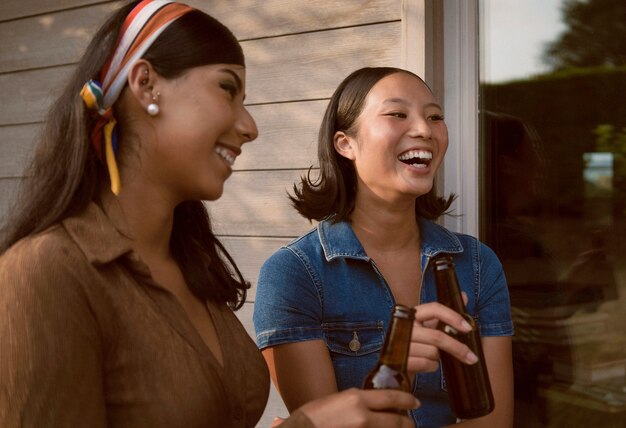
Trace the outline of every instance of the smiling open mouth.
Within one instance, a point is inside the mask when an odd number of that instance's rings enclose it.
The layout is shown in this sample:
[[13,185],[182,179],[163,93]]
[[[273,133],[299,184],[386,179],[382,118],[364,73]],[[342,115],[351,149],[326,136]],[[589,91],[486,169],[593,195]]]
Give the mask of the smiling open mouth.
[[214,151],[232,167],[234,164],[236,156],[229,150],[225,148],[220,146],[216,146]]
[[424,150],[411,150],[406,152],[405,152],[398,156],[398,160],[406,164],[419,168],[426,168],[431,162],[433,157],[432,152]]

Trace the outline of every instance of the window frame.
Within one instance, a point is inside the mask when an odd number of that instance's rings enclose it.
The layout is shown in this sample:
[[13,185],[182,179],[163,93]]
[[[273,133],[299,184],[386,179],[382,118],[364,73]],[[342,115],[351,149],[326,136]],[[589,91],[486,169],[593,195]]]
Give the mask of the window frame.
[[445,216],[444,226],[455,231],[481,237],[480,216],[480,196],[481,182],[479,173],[481,166],[479,139],[479,56],[478,45],[479,39],[478,0],[443,0],[443,43],[438,47],[443,58],[443,99],[446,121],[449,133],[449,145],[444,164],[440,190],[445,195],[452,193],[458,195],[452,207],[454,216]]

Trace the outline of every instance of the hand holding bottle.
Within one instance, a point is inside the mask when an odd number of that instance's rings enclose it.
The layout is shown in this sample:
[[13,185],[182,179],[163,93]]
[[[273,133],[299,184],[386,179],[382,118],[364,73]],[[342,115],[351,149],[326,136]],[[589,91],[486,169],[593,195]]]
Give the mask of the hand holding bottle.
[[444,376],[447,386],[452,410],[458,418],[465,419],[483,416],[493,411],[495,405],[477,324],[466,309],[460,289],[452,257],[441,255],[434,260],[434,269],[438,301],[462,315],[466,322],[472,327],[470,332],[461,331],[454,326],[444,322],[439,323],[437,328],[452,337],[467,345],[478,358],[477,364],[469,365],[462,363],[452,355],[444,351],[441,355]]
[[388,427],[409,428],[414,427],[414,423],[407,415],[384,411],[391,408],[408,410],[417,408],[419,404],[418,400],[409,393],[396,390],[361,390],[352,388],[308,403],[300,408],[311,421],[315,427],[325,428],[370,427]]
[[[466,332],[471,331],[471,327],[459,313],[437,302],[419,305],[415,307],[416,311],[407,366],[409,373],[426,372],[432,372],[438,370],[440,358],[440,351],[444,351],[467,364],[473,364],[478,361],[476,356],[467,345],[456,340],[437,328],[439,321],[451,326],[459,331]],[[468,298],[464,297],[465,303]]]

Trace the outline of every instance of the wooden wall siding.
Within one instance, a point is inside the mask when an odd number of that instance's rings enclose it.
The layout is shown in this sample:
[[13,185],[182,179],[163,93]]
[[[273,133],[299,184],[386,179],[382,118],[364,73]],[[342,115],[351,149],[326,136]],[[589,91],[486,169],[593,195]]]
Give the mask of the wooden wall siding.
[[[49,5],[42,4],[42,8],[34,7],[39,2],[32,0],[23,6],[22,19],[15,19],[2,23],[5,17],[0,7],[0,40],[4,41],[0,54],[0,73],[5,72],[65,64],[75,63],[104,17],[124,3],[120,1],[107,2],[85,1],[64,1],[53,11]],[[189,3],[209,12],[229,26],[241,41],[281,35],[324,30],[400,20],[400,9],[397,0],[380,0],[374,1],[346,0],[324,7],[323,2],[307,2],[287,0],[259,2],[255,0],[214,2],[210,7],[204,0],[197,0]],[[7,8],[20,2],[3,0],[2,7]],[[63,3],[67,3],[66,7],[92,5],[75,9],[64,10]],[[6,18],[14,18],[13,14],[7,14]],[[289,58],[288,52],[284,57]],[[30,15],[49,12],[45,14]]]
[[256,140],[243,146],[242,153],[237,159],[234,166],[234,170],[262,170],[303,168],[308,168],[316,163],[317,145],[317,136],[321,120],[327,105],[328,100],[310,101],[248,106],[248,110],[255,120],[260,134]]
[[[354,69],[366,65],[399,65],[400,60],[397,42],[400,32],[399,22],[340,29],[330,32],[306,33],[270,39],[254,40],[242,43],[246,56],[248,73],[247,104],[253,104],[329,98],[339,81]],[[0,104],[0,124],[30,123],[40,120],[48,107],[55,89],[61,86],[74,67],[69,65],[48,68],[0,74],[0,87],[8,89],[1,97],[12,102]]]
[[255,299],[256,287],[254,286],[257,282],[260,267],[265,260],[278,249],[292,240],[291,238],[261,237],[253,239],[246,237],[237,237],[226,236],[219,238],[229,253],[229,254],[238,256],[237,265],[245,279],[251,282],[253,286],[249,291],[247,295],[247,301],[253,302]]
[[[185,3],[210,13],[230,28],[240,40],[309,31],[317,31],[321,28],[335,28],[387,21],[400,20],[401,15],[400,2],[396,0],[346,0],[306,1],[284,0],[236,0],[224,1],[190,0]],[[98,4],[112,4],[117,5],[126,3],[121,1],[93,0],[3,0],[0,4],[0,22]]]
[[101,3],[110,3],[110,0],[23,0],[2,0],[0,3],[0,21],[10,20],[62,10]]
[[246,101],[251,104],[287,101],[291,100],[328,98],[341,80],[350,72],[357,68],[367,65],[399,65],[400,59],[398,41],[400,34],[400,22],[378,24],[311,33],[298,34],[268,39],[253,40],[242,43],[246,58],[248,71],[248,97]]
[[290,205],[286,191],[291,190],[293,183],[298,182],[301,175],[306,174],[307,170],[274,170],[272,171],[243,171],[234,173],[225,185],[224,195],[217,201],[208,203],[209,208],[217,234],[232,236],[262,236],[295,237],[309,229],[309,221],[298,215]]
[[[306,169],[315,163],[317,144],[317,135],[321,118],[326,107],[327,100],[249,106],[248,109],[256,121],[259,131],[259,137],[253,142],[244,146],[242,155],[237,159],[234,170]],[[12,125],[5,115],[4,126],[0,126],[0,178],[20,177],[34,149],[35,141],[41,126],[40,122]],[[23,121],[27,119],[20,116],[13,119]],[[0,108],[0,111],[10,112],[12,110]]]
[[64,66],[22,71],[15,71],[10,73],[0,74],[0,126],[9,125],[38,123],[42,121],[50,105],[58,94],[65,81],[73,71],[74,66]]
[[223,1],[189,0],[185,2],[206,11],[228,26],[240,40],[263,38],[295,33],[315,31],[389,21],[401,20],[401,2],[397,0],[322,0],[314,1],[292,0],[241,0]]
[[118,7],[120,3],[108,3],[89,7],[69,10],[10,21],[0,25],[0,38],[3,42],[3,46],[0,50],[0,73],[75,63],[83,52],[97,28],[101,25],[104,17],[108,15]]
[[17,125],[15,126],[6,126],[0,127],[0,178],[13,178],[20,177],[34,149],[36,133],[40,130],[38,125]]
[[0,178],[0,218],[2,218],[9,208],[13,202],[16,191],[20,181],[19,178]]

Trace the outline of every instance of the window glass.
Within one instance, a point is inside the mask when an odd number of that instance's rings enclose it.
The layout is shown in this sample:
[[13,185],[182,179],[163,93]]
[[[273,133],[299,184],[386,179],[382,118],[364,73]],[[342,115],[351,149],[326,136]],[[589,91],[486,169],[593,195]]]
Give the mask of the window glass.
[[481,232],[485,241],[494,249],[502,261],[509,285],[515,323],[514,352],[516,407],[516,427],[622,427],[626,418],[626,42],[626,2],[619,0],[479,0],[481,196]]

